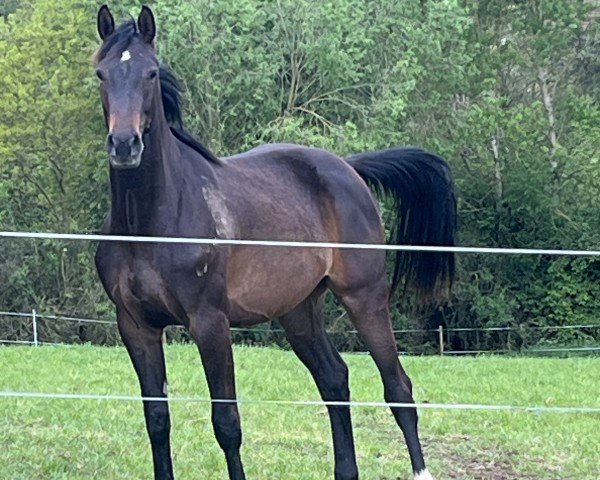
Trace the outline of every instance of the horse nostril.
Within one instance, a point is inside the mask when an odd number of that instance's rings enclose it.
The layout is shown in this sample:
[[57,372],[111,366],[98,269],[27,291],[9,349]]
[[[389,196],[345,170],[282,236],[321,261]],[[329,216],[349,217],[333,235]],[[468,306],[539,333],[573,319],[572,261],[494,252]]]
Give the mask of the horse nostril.
[[132,151],[138,147],[139,147],[141,141],[138,135],[137,134],[133,136],[128,140],[128,144],[132,150]]
[[108,150],[109,154],[114,156],[116,154],[116,150],[115,139],[112,134],[108,134],[107,136],[106,143],[106,149]]
[[121,135],[112,133],[107,136],[106,144],[106,148],[109,154],[113,157],[122,157],[120,158],[135,157],[140,155],[143,149],[143,143],[140,135],[136,133],[132,134],[127,134]]
[[133,156],[138,155],[141,151],[143,147],[143,144],[140,135],[136,134],[131,138],[130,137],[129,143],[131,151],[131,155]]

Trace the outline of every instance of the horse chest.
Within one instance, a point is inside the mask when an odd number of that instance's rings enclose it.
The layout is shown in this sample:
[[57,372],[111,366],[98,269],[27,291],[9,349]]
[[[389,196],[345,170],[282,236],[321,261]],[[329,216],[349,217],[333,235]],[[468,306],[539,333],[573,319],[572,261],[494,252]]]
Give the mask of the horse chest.
[[190,298],[194,303],[199,300],[208,278],[214,271],[214,250],[190,246],[161,246],[153,248],[147,245],[131,247],[124,245],[117,245],[99,251],[101,277],[110,296],[117,305],[121,305],[142,316],[156,316],[167,317],[180,321],[184,311],[190,306]]
[[154,268],[144,262],[135,262],[127,269],[122,269],[121,274],[120,283],[123,287],[123,291],[130,295],[138,301],[143,302],[151,302],[155,303],[165,295],[166,285],[162,274]]
[[167,283],[161,273],[146,262],[130,260],[121,264],[115,271],[112,295],[116,303],[124,306],[133,312],[139,312],[145,314],[159,312],[168,314],[173,300],[172,295],[167,287]]

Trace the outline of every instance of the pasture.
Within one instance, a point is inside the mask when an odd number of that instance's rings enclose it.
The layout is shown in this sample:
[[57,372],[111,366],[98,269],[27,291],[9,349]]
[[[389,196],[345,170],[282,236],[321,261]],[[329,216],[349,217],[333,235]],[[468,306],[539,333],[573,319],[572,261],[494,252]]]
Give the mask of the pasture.
[[[436,479],[599,479],[600,417],[596,414],[567,414],[477,411],[420,410],[420,430],[429,467]],[[0,479],[150,479],[153,470],[140,401],[28,399],[0,398]],[[600,358],[548,358],[470,357],[466,358],[402,357],[402,361],[412,378],[416,402],[497,404],[531,406],[577,406],[600,407]],[[244,431],[243,457],[250,479],[322,480],[332,477],[333,458],[328,417],[322,406],[291,406],[244,403],[240,406]],[[0,347],[0,391],[15,391],[138,395],[138,382],[124,348],[79,346],[75,347]],[[280,349],[236,347],[235,356],[239,399],[318,400],[318,393],[308,373],[292,353]],[[208,403],[172,402],[172,442],[176,477],[181,480],[201,478],[226,479],[226,463],[213,435]],[[387,408],[355,407],[353,413],[359,467],[364,480],[409,479],[409,459],[399,430]],[[209,397],[195,346],[171,345],[166,349],[171,397]],[[350,368],[353,401],[381,401],[382,386],[372,361],[368,356],[345,355]]]

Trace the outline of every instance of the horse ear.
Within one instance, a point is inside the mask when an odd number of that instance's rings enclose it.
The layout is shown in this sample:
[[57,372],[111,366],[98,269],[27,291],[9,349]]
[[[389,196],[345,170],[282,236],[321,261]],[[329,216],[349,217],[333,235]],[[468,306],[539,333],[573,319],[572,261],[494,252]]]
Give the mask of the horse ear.
[[138,18],[138,30],[142,37],[147,43],[152,44],[156,35],[156,25],[154,16],[150,8],[144,5]]
[[97,26],[99,35],[102,40],[104,40],[113,33],[115,28],[115,24],[114,19],[107,5],[103,5],[100,9],[98,13],[97,20]]

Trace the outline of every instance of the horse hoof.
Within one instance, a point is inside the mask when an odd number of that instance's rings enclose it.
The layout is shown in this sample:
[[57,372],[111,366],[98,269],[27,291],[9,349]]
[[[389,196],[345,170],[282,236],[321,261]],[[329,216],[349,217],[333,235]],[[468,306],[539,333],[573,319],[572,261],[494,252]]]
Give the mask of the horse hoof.
[[422,471],[415,473],[414,480],[434,480],[432,476],[427,469],[422,470]]

